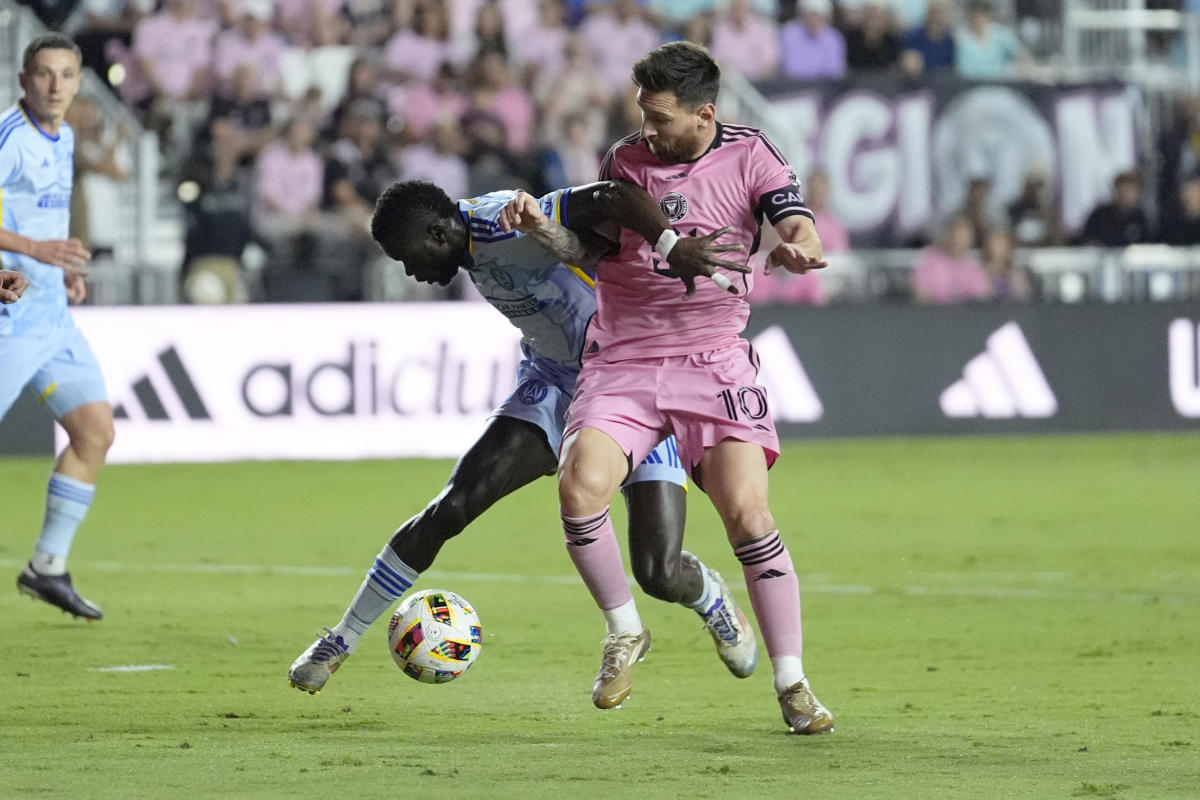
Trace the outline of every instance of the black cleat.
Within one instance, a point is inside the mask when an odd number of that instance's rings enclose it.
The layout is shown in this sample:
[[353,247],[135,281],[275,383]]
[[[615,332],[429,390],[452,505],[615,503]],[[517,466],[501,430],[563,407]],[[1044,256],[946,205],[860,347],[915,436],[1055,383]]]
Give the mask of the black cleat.
[[69,573],[58,575],[43,575],[35,571],[30,565],[26,565],[17,578],[17,586],[20,592],[43,601],[77,617],[82,617],[88,620],[100,620],[103,616],[101,609],[78,594],[73,587]]

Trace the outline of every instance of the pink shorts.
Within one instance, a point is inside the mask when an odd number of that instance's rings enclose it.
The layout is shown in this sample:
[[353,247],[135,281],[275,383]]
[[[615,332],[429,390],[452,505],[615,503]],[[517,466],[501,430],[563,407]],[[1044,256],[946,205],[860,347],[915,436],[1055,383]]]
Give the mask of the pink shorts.
[[606,362],[585,359],[567,415],[566,436],[586,426],[608,433],[631,458],[631,463],[638,464],[666,435],[675,434],[683,466],[691,476],[707,449],[729,438],[761,445],[769,467],[779,455],[779,440],[769,411],[766,390],[756,383],[757,359],[747,341],[741,340],[732,346],[696,354]]

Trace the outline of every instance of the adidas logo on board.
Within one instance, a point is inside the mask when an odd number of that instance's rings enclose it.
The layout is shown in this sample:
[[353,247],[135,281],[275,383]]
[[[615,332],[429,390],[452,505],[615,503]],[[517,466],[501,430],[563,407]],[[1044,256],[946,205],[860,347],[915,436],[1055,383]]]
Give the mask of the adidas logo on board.
[[988,336],[985,351],[971,359],[965,366],[962,377],[943,391],[939,398],[940,407],[947,417],[956,418],[982,417],[992,419],[1053,417],[1057,411],[1057,400],[1019,326],[1014,322],[1009,322]]

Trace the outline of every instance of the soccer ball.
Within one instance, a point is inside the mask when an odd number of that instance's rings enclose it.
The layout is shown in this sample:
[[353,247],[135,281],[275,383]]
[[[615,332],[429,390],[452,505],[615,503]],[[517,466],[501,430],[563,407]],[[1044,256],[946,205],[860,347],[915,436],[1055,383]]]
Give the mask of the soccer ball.
[[458,594],[444,590],[431,589],[415,592],[403,600],[393,615],[388,628],[389,651],[397,664],[408,676],[425,683],[446,683],[462,675],[480,654],[482,642],[480,619],[470,604]]

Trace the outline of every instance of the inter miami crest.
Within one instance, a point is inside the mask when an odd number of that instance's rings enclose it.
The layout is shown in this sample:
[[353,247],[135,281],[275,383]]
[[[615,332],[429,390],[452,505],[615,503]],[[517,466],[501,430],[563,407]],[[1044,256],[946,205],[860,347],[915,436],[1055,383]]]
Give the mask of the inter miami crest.
[[661,209],[665,215],[672,223],[677,222],[683,218],[687,213],[688,207],[688,203],[685,197],[681,194],[677,192],[670,192],[660,199],[659,204]]

